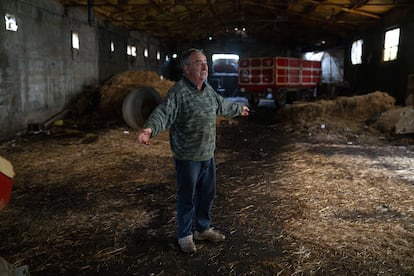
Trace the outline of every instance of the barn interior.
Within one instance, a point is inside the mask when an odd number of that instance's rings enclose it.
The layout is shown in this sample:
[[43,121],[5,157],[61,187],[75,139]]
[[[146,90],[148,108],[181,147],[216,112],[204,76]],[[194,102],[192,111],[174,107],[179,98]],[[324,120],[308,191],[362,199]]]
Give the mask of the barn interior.
[[[0,161],[0,175],[12,183],[11,198],[0,212],[0,272],[16,270],[22,275],[96,275],[380,275],[410,275],[414,273],[414,107],[414,2],[406,0],[108,0],[1,0],[0,5],[0,115],[0,156],[10,161],[16,174],[6,176]],[[137,142],[138,127],[131,126],[123,113],[123,102],[129,93],[139,87],[150,87],[162,98],[181,76],[179,62],[183,51],[193,47],[203,49],[209,63],[209,82],[222,97],[251,107],[249,118],[217,118],[217,195],[212,215],[215,227],[226,234],[227,240],[223,244],[197,243],[198,253],[190,256],[180,252],[176,238],[174,165],[169,147],[168,132],[162,132],[148,148]],[[320,62],[320,81],[312,87],[312,99],[290,98],[281,107],[270,92],[253,104],[252,95],[240,89],[238,60],[262,57],[279,57]]]

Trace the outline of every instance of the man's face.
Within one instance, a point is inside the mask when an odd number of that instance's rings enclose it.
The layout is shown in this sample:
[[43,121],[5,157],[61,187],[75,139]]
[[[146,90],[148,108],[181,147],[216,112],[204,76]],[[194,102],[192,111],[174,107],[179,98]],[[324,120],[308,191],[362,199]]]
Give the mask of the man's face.
[[200,84],[204,82],[207,78],[208,76],[208,67],[207,60],[205,55],[199,52],[194,52],[190,57],[190,64],[184,66],[184,72],[186,77],[195,84]]

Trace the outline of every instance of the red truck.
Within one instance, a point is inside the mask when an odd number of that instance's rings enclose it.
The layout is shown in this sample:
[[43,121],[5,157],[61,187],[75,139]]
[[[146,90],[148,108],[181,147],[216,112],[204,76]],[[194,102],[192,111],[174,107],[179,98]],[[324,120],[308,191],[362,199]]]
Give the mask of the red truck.
[[283,106],[290,100],[308,100],[315,96],[317,86],[321,79],[321,62],[305,60],[297,58],[279,57],[256,57],[254,58],[240,58],[238,66],[238,85],[241,93],[247,93],[247,98],[250,104],[254,106],[258,105],[261,98],[272,96],[277,107]]

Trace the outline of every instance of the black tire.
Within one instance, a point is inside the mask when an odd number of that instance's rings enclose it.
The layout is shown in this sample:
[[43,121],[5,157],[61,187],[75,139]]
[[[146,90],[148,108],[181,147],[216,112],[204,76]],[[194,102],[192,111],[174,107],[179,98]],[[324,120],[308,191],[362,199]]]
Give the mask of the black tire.
[[145,123],[152,112],[162,101],[161,96],[153,88],[149,87],[138,87],[131,90],[125,98],[123,102],[122,111],[123,119],[131,128],[136,129],[142,128]]
[[304,89],[299,92],[299,99],[297,100],[302,101],[303,101],[307,102],[311,100],[312,98],[312,91],[309,89]]
[[287,100],[287,96],[285,91],[278,91],[273,94],[274,102],[276,108],[280,108],[284,106],[286,104]]
[[258,105],[260,101],[260,97],[256,95],[252,94],[249,94],[248,97],[248,101],[251,106],[256,106]]

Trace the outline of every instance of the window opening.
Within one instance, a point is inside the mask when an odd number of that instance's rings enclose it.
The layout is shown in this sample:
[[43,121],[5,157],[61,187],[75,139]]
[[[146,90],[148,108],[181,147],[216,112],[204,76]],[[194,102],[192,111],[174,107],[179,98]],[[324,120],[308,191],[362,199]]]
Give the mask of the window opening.
[[362,62],[362,53],[363,41],[361,38],[360,40],[354,41],[351,48],[351,63],[354,65],[361,64]]
[[212,55],[212,66],[211,64],[212,74],[210,75],[209,82],[217,92],[223,96],[228,96],[235,95],[237,90],[237,83],[238,69],[239,55],[233,54],[218,53]]
[[18,29],[17,22],[15,16],[10,14],[6,14],[5,17],[5,26],[6,30],[11,31],[17,31]]
[[213,73],[237,73],[238,71],[238,66],[239,56],[236,54],[213,54],[212,57],[212,65]]
[[321,61],[325,53],[325,52],[321,51],[323,52],[306,52],[303,56],[303,57],[305,60],[316,61]]
[[130,56],[136,57],[136,46],[132,45],[127,45],[127,55]]
[[77,32],[72,32],[72,48],[78,50],[79,50],[80,46],[79,36]]
[[317,61],[321,61],[321,83],[343,83],[344,79],[343,74],[344,76],[343,70],[344,52],[341,50],[333,50],[329,51],[313,52],[308,52],[303,55],[304,60]]
[[110,47],[111,53],[114,53],[115,52],[115,48],[114,43],[112,40],[110,43]]
[[385,33],[384,46],[383,61],[389,61],[396,60],[397,58],[399,42],[400,30],[400,28],[395,28],[397,29],[390,30]]

